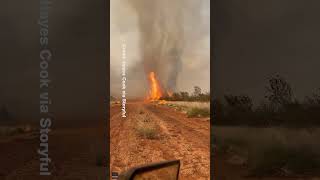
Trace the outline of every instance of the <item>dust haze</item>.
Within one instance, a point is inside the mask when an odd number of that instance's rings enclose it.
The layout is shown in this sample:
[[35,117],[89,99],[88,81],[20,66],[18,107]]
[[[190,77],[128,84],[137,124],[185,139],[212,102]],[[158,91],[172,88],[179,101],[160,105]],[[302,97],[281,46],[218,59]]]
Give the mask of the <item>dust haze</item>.
[[159,1],[137,0],[125,0],[121,1],[111,0],[111,28],[110,32],[111,42],[111,95],[119,98],[121,83],[121,45],[124,41],[126,45],[127,81],[127,87],[128,97],[144,97],[148,90],[147,79],[148,72],[155,72],[163,88],[169,91],[192,91],[195,85],[200,86],[205,91],[209,91],[210,57],[210,44],[209,40],[210,34],[210,0],[204,0],[197,1],[187,0],[163,0]]

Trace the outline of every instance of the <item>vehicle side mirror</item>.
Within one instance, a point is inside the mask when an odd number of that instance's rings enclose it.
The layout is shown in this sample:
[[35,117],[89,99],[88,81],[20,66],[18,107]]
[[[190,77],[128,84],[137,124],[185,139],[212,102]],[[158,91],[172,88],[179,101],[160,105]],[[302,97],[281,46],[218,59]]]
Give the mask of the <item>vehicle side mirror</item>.
[[179,174],[180,164],[180,160],[175,160],[171,161],[168,161],[141,166],[132,168],[124,173],[120,174],[119,179],[120,180],[178,180]]

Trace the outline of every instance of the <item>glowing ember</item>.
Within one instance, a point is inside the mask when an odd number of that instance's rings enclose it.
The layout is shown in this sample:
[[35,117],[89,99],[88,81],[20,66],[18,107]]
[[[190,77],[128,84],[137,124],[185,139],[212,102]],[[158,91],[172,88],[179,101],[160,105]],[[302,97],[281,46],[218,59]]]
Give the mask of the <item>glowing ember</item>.
[[151,100],[158,100],[162,97],[163,93],[160,85],[158,80],[157,80],[156,76],[154,72],[150,72],[148,76],[150,85],[150,89],[148,98],[146,99]]

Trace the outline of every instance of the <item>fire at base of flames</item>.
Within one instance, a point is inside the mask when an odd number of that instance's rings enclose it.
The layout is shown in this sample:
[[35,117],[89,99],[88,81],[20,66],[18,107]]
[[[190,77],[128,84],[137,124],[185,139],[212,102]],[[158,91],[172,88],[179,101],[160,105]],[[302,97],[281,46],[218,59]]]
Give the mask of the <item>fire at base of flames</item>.
[[[148,78],[150,86],[149,94],[147,96],[145,100],[148,101],[156,101],[160,100],[160,98],[166,95],[170,97],[171,97],[173,93],[170,91],[166,91],[166,93],[163,92],[165,92],[161,86],[156,76],[155,72],[151,72],[148,74]],[[164,104],[165,101],[163,100],[160,101],[160,103]]]

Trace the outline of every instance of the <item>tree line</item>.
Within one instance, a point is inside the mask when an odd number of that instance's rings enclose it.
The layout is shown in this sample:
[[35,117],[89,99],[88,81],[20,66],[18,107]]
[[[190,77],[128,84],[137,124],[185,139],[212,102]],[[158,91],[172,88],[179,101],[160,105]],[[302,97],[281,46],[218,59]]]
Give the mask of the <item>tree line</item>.
[[289,126],[302,127],[320,125],[320,89],[318,89],[310,96],[306,96],[304,100],[300,101],[295,98],[291,85],[284,78],[279,75],[276,75],[269,78],[266,86],[264,99],[258,106],[254,106],[252,98],[247,95],[238,95],[226,94],[222,99],[215,98],[213,101],[213,117],[212,124],[219,125],[237,125],[260,126]]
[[209,102],[210,100],[210,92],[205,92],[204,94],[199,86],[194,86],[194,90],[193,93],[189,94],[188,92],[173,92],[171,95],[167,94],[164,96],[160,98],[160,100],[175,101],[194,101]]

